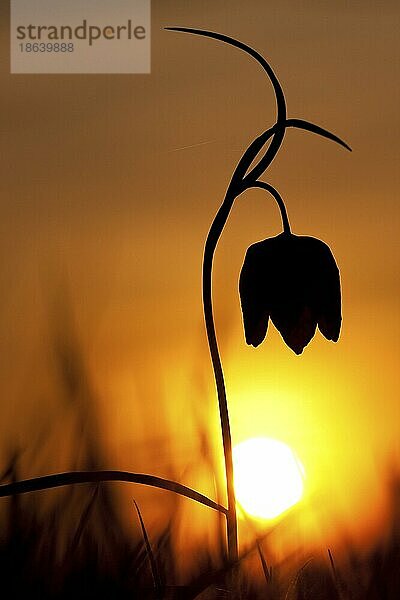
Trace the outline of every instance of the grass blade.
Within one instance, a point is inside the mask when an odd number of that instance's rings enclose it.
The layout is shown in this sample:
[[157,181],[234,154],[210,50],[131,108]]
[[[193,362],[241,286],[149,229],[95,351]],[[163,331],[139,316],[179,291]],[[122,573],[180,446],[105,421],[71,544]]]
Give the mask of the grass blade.
[[294,597],[295,592],[300,579],[303,572],[313,559],[313,557],[312,557],[306,561],[297,572],[295,576],[289,585],[288,589],[285,596],[285,600],[289,600]]
[[0,497],[5,497],[18,494],[22,494],[65,486],[79,484],[109,482],[123,482],[140,484],[173,492],[179,495],[184,496],[226,515],[228,511],[225,507],[208,498],[208,497],[192,489],[179,483],[152,475],[122,471],[111,470],[111,471],[100,470],[98,471],[76,471],[53,474],[14,482],[7,484],[0,485]]
[[98,495],[99,488],[98,484],[93,492],[92,496],[86,508],[83,512],[81,516],[80,520],[73,539],[71,544],[70,551],[74,552],[78,546],[84,530],[93,508]]
[[341,600],[345,600],[348,596],[345,592],[344,586],[342,582],[336,567],[332,553],[330,549],[328,548],[327,552],[328,552],[329,559],[331,567],[336,590],[340,599]]
[[156,597],[157,599],[161,599],[163,595],[162,592],[163,587],[160,576],[158,570],[157,565],[151,546],[142,515],[137,502],[133,498],[133,502],[135,506],[140,524],[148,558],[149,559],[150,567],[154,584]]

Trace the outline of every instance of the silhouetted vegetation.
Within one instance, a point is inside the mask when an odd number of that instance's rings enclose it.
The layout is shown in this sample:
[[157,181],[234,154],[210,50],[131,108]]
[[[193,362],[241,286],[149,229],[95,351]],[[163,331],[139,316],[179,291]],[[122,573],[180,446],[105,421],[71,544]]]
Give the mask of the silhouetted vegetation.
[[[132,522],[137,524],[136,533],[128,533],[125,520],[119,515],[115,493],[118,483],[91,483],[71,485],[55,490],[44,490],[1,498],[0,573],[4,599],[30,598],[39,600],[76,598],[93,599],[182,599],[215,600],[223,598],[247,600],[322,600],[337,599],[368,600],[397,599],[400,588],[400,479],[394,476],[391,482],[392,511],[390,524],[384,537],[372,550],[361,553],[348,546],[346,555],[337,565],[335,556],[327,550],[323,556],[302,556],[301,552],[279,564],[271,564],[268,554],[268,540],[256,539],[241,554],[237,564],[229,564],[223,531],[217,532],[212,557],[207,548],[196,547],[191,575],[183,586],[177,584],[182,581],[179,556],[174,549],[173,538],[175,531],[171,522],[167,522],[162,532],[149,531],[139,505],[135,507],[134,490],[132,486]],[[92,434],[95,420],[95,400],[82,353],[70,319],[64,313],[62,332],[57,329],[53,353],[59,373],[59,397],[67,401],[77,415],[77,429],[82,457],[79,466],[96,473],[104,459],[99,437]],[[15,449],[9,455],[7,462],[0,471],[0,490],[21,480],[22,453]],[[203,442],[203,458],[212,474],[214,462],[206,438]],[[245,564],[252,560],[253,567],[250,571]],[[42,450],[47,440],[41,438]],[[199,426],[199,436],[205,435]]]
[[[3,588],[8,590],[3,598],[64,599],[70,598],[101,599],[186,599],[211,600],[223,598],[254,600],[262,599],[275,600],[324,600],[337,599],[370,600],[397,599],[400,591],[400,524],[399,481],[394,481],[392,491],[393,509],[390,533],[372,549],[362,553],[349,546],[346,554],[337,565],[334,556],[327,550],[326,555],[286,561],[282,564],[268,565],[260,544],[255,541],[243,558],[251,557],[258,562],[256,575],[242,567],[242,559],[233,569],[221,553],[218,566],[206,550],[197,549],[192,578],[185,586],[175,585],[179,578],[179,557],[173,552],[172,541],[173,532],[169,524],[155,539],[150,532],[130,538],[113,507],[113,494],[109,483],[96,486],[74,486],[67,489],[45,513],[37,509],[43,495],[49,491],[3,499],[6,511],[0,542],[0,571]],[[4,473],[6,479],[11,480],[18,478],[18,459],[14,456]],[[67,516],[71,517],[71,504],[76,517],[75,526],[66,535],[63,523]],[[132,507],[132,519],[136,518]]]

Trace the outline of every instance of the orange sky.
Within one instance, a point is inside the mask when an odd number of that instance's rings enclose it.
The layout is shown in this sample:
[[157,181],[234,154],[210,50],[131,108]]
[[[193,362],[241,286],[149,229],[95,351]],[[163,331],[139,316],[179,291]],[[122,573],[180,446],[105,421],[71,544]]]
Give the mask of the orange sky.
[[[148,75],[9,75],[7,3],[1,3],[1,187],[0,322],[3,453],[15,445],[28,449],[42,430],[57,438],[71,418],[58,389],[52,350],[52,304],[61,287],[68,290],[70,308],[95,392],[94,406],[100,438],[107,449],[107,466],[180,477],[190,484],[196,482],[201,444],[198,424],[211,434],[212,446],[219,448],[217,412],[201,308],[201,261],[204,238],[238,159],[251,140],[276,120],[272,88],[257,64],[239,51],[214,41],[161,30],[164,25],[177,25],[210,29],[236,37],[256,48],[271,62],[285,91],[289,116],[310,120],[338,134],[352,146],[353,154],[308,133],[291,130],[265,179],[278,189],[286,201],[294,233],[318,236],[330,245],[340,267],[343,287],[343,330],[338,344],[329,343],[318,334],[301,357],[294,356],[271,326],[266,343],[257,349],[245,347],[237,288],[238,275],[248,244],[281,231],[279,214],[271,199],[258,190],[240,197],[219,246],[215,266],[215,311],[230,403],[234,441],[262,433],[283,439],[294,446],[307,470],[310,497],[335,498],[335,507],[349,516],[357,506],[368,520],[379,497],[383,465],[399,452],[399,253],[398,238],[399,140],[398,3],[305,1],[193,2],[152,0],[152,73]],[[55,454],[36,463],[27,461],[25,475],[66,466]],[[182,150],[176,149],[206,141],[210,143]]]

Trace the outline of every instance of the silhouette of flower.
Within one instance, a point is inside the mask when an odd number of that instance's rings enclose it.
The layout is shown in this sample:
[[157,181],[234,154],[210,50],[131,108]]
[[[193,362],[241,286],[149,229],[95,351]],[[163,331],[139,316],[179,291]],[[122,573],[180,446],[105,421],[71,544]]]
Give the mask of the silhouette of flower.
[[288,346],[297,354],[301,354],[304,348],[314,336],[317,324],[322,334],[329,340],[338,341],[341,324],[341,296],[339,271],[330,248],[322,241],[313,237],[299,236],[284,231],[277,236],[254,244],[248,248],[240,277],[239,287],[246,342],[256,347],[265,339],[270,318]]

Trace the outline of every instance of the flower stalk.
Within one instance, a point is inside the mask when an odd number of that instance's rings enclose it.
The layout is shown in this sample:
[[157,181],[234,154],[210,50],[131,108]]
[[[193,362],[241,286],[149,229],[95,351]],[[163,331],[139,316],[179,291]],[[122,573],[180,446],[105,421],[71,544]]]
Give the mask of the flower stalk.
[[203,278],[202,282],[203,298],[203,305],[206,330],[216,385],[219,407],[225,466],[228,508],[226,517],[227,521],[227,533],[228,555],[230,561],[236,562],[238,557],[236,505],[233,476],[232,443],[231,438],[229,416],[224,377],[215,328],[212,299],[212,273],[213,261],[216,248],[234,201],[234,196],[227,195],[212,224],[206,239],[203,262]]
[[[224,199],[213,221],[206,239],[203,260],[203,271],[202,288],[204,317],[218,400],[223,444],[228,507],[226,512],[228,557],[231,562],[236,563],[238,556],[238,546],[236,504],[234,487],[231,434],[225,384],[221,359],[219,352],[213,313],[212,290],[212,275],[213,261],[217,245],[236,198],[249,188],[260,188],[269,192],[277,203],[281,213],[283,230],[283,236],[290,238],[292,234],[285,204],[281,196],[273,186],[259,179],[272,162],[282,144],[287,127],[297,127],[321,135],[338,143],[350,150],[348,146],[338,137],[314,124],[298,119],[287,119],[286,104],[282,88],[270,65],[258,52],[241,42],[222,34],[198,29],[179,27],[165,27],[169,30],[209,37],[231,45],[247,53],[261,65],[273,86],[277,107],[277,116],[275,125],[264,132],[251,143],[239,161],[233,174]],[[252,163],[265,145],[270,140],[269,146],[259,161],[251,168]]]

